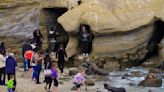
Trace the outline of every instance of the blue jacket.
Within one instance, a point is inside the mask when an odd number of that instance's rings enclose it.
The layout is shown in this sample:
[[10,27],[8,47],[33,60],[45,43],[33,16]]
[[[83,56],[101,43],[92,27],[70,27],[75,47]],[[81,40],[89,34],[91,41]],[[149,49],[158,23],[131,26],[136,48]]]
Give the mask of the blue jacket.
[[6,59],[6,63],[5,72],[8,73],[14,73],[15,75],[16,69],[15,67],[17,66],[17,63],[14,57],[10,56]]

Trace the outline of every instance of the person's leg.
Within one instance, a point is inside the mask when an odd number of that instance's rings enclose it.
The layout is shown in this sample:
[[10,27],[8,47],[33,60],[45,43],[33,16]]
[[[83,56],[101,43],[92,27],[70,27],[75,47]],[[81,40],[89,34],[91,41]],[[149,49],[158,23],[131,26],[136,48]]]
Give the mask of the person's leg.
[[28,71],[30,68],[30,60],[27,60],[28,67]]
[[64,67],[64,61],[65,63],[64,59],[61,63],[61,73],[63,73]]
[[37,78],[36,83],[39,84],[40,84],[40,80],[39,82],[40,76],[41,68],[41,64],[38,64],[36,68],[37,74],[36,80]]
[[24,72],[27,71],[26,64],[27,66],[27,61],[23,56],[23,62]]
[[54,80],[54,85],[52,91],[53,92],[57,92],[58,82],[56,78],[52,80]]
[[77,88],[77,92],[80,92],[80,88]]
[[58,67],[60,71],[61,72],[62,72],[61,67],[61,61],[59,57],[58,63]]
[[3,69],[3,83],[2,81],[3,85],[5,85],[6,75],[5,70],[5,66]]
[[36,72],[36,66],[33,66],[33,71],[32,80],[36,79],[37,73],[36,74],[37,70]]
[[49,78],[49,91],[51,88],[52,82],[52,78],[50,76]]
[[1,78],[2,78],[2,74],[3,74],[2,68],[0,68],[0,80],[0,84],[4,84],[2,83],[2,79]]

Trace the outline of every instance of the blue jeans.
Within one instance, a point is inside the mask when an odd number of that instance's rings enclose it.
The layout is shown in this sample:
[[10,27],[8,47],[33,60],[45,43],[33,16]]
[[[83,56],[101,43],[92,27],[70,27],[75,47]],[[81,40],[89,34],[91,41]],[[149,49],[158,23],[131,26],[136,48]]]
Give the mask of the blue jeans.
[[23,56],[23,63],[24,71],[27,71],[27,61]]
[[33,66],[33,72],[32,79],[36,78],[35,79],[38,77],[37,76],[37,67],[35,66]]

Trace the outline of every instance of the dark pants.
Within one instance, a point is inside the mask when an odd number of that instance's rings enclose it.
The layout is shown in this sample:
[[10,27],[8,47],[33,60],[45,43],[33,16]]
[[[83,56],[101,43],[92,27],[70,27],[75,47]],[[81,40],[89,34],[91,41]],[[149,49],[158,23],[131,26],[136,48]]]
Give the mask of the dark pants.
[[45,77],[46,85],[46,89],[47,87],[48,85],[48,89],[50,89],[52,84],[52,80],[51,76],[47,76],[49,77]]
[[31,68],[30,62],[30,59],[27,60],[28,70]]
[[89,42],[87,41],[81,41],[81,52],[87,54],[85,53],[89,53]]
[[56,42],[51,42],[50,41],[49,46],[51,52],[55,52],[56,50]]
[[16,74],[14,73],[7,73],[8,82],[10,80],[10,76],[13,75],[15,76],[14,81],[14,86],[13,91],[15,91],[17,83],[16,82]]
[[[5,78],[6,76],[5,71],[5,67],[1,68],[0,69],[0,83],[1,85],[5,85]],[[3,80],[2,78],[3,75]]]
[[62,58],[60,59],[59,57],[58,63],[59,71],[60,69],[61,73],[63,73],[64,65],[64,59]]
[[42,68],[41,64],[37,64],[36,69],[36,80],[37,78],[36,83],[40,83],[40,78],[41,66]]

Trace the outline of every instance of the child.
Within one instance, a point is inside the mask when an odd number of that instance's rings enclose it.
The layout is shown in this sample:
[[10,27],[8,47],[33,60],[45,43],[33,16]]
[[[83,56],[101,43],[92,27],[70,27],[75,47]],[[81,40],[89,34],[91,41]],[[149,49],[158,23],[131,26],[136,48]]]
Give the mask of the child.
[[85,74],[85,70],[83,69],[79,72],[81,73],[76,74],[74,77],[73,81],[77,89],[76,92],[80,92],[80,86],[83,85],[84,85],[85,77],[84,79]]
[[13,91],[14,87],[14,80],[15,78],[13,74],[12,76],[11,74],[10,79],[7,84],[8,92],[15,92]]
[[58,73],[56,67],[56,61],[55,63],[53,60],[51,69],[52,73],[52,79],[54,82],[54,84],[52,92],[57,92],[58,82],[57,77],[58,79]]

